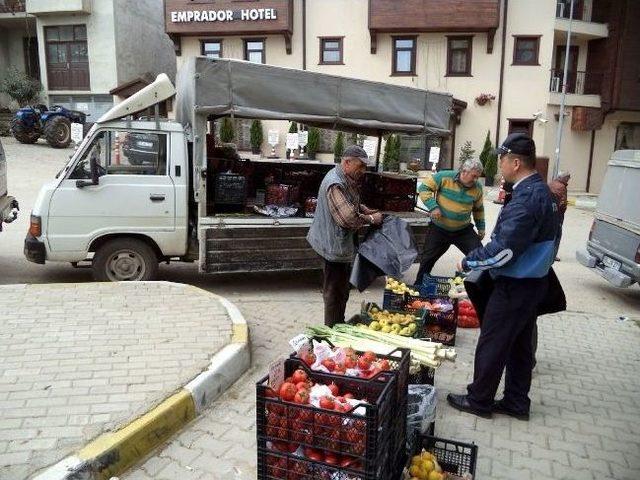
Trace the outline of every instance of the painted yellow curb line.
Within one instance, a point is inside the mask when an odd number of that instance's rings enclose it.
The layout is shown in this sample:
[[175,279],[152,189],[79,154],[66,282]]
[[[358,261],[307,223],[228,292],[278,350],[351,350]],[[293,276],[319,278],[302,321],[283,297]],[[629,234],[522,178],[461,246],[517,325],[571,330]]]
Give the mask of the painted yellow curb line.
[[123,472],[169,438],[196,417],[195,406],[190,392],[183,389],[153,409],[120,430],[102,435],[88,444],[78,452],[77,456],[88,463],[89,470],[97,480],[108,479]]

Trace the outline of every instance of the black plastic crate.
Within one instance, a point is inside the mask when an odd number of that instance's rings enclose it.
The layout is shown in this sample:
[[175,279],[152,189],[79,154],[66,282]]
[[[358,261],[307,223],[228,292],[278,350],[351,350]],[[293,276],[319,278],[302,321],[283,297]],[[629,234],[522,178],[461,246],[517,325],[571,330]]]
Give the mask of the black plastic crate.
[[437,437],[429,435],[421,435],[417,434],[413,454],[416,455],[423,449],[435,455],[443,471],[451,474],[460,476],[469,473],[475,478],[475,474],[478,451],[477,445]]
[[451,287],[450,281],[452,281],[455,277],[451,277],[437,276],[428,275],[423,277],[422,285],[416,287],[422,294],[427,295],[448,295]]
[[435,375],[436,369],[422,365],[416,373],[409,373],[409,377],[408,384],[421,384],[434,385]]
[[407,294],[397,294],[389,290],[385,289],[383,297],[383,308],[387,310],[403,310],[407,303]]
[[[357,470],[363,479],[388,479],[381,468],[388,464],[390,452],[394,452],[400,440],[406,438],[406,428],[400,430],[399,423],[394,421],[397,414],[397,377],[393,373],[384,381],[356,378],[309,371],[309,377],[316,383],[328,384],[334,382],[342,392],[350,392],[357,398],[366,398],[369,403],[355,407],[362,410],[362,415],[354,413],[355,409],[347,413],[337,412],[300,404],[285,402],[273,396],[267,384],[268,376],[257,383],[256,403],[257,437],[259,464],[270,447],[287,446],[309,447],[356,460],[360,464]],[[285,364],[285,377],[290,376],[302,363],[296,359],[286,359]],[[281,452],[287,458],[300,459],[292,453]],[[266,473],[261,478],[290,478],[270,476]]]
[[[406,402],[407,389],[409,382],[410,350],[403,348],[396,348],[387,355],[381,354],[376,354],[376,358],[389,361],[390,370],[381,372],[372,377],[362,380],[380,381],[384,381],[392,376],[396,376],[396,383],[397,399],[399,403]],[[313,373],[321,373],[329,377],[344,378],[353,378],[338,373],[330,372],[332,373],[319,372],[312,370],[295,352],[290,355],[290,360],[294,361],[301,368],[309,375]],[[313,338],[313,340],[325,343],[332,347],[336,347],[330,341],[320,338]],[[356,354],[361,355],[365,352],[355,350]]]

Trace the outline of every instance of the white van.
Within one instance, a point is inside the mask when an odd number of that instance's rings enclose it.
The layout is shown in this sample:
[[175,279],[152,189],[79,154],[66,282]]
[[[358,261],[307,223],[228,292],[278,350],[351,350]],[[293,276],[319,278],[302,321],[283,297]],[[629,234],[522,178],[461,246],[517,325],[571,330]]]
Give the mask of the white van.
[[7,164],[6,159],[1,141],[0,142],[0,233],[2,230],[4,223],[11,223],[17,218],[18,210],[18,203],[14,197],[8,195],[7,168]]
[[579,249],[576,254],[578,261],[583,265],[593,270],[617,287],[628,287],[636,282],[640,282],[640,150],[622,150],[614,152],[609,163],[598,202],[586,249]]

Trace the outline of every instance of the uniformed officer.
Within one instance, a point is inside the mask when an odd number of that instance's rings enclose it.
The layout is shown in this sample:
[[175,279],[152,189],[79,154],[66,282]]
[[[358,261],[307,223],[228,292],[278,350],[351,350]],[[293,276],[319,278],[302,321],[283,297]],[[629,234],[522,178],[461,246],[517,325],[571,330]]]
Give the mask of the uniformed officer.
[[[488,270],[494,284],[484,315],[475,355],[473,380],[466,395],[449,394],[447,400],[456,409],[489,418],[493,413],[502,413],[528,421],[530,406],[529,394],[533,366],[532,333],[536,324],[538,307],[547,293],[547,277],[555,255],[555,242],[558,226],[557,206],[546,183],[535,169],[535,142],[524,133],[515,133],[508,136],[496,152],[500,157],[500,167],[506,181],[514,184],[512,198],[502,209],[489,243],[470,252],[458,266],[464,270]],[[494,401],[503,372],[506,368],[504,396],[501,400]]]

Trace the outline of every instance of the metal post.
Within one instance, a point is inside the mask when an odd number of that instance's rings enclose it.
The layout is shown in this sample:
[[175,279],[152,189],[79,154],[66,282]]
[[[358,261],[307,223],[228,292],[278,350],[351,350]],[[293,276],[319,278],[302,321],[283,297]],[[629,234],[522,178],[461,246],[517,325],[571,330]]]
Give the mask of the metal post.
[[561,150],[561,146],[563,131],[565,111],[565,105],[567,89],[567,80],[570,52],[570,48],[574,7],[574,0],[571,0],[570,8],[569,25],[567,36],[565,54],[561,100],[558,129],[557,134],[557,141],[555,153],[556,154],[553,171],[553,179],[557,178],[560,164]]

